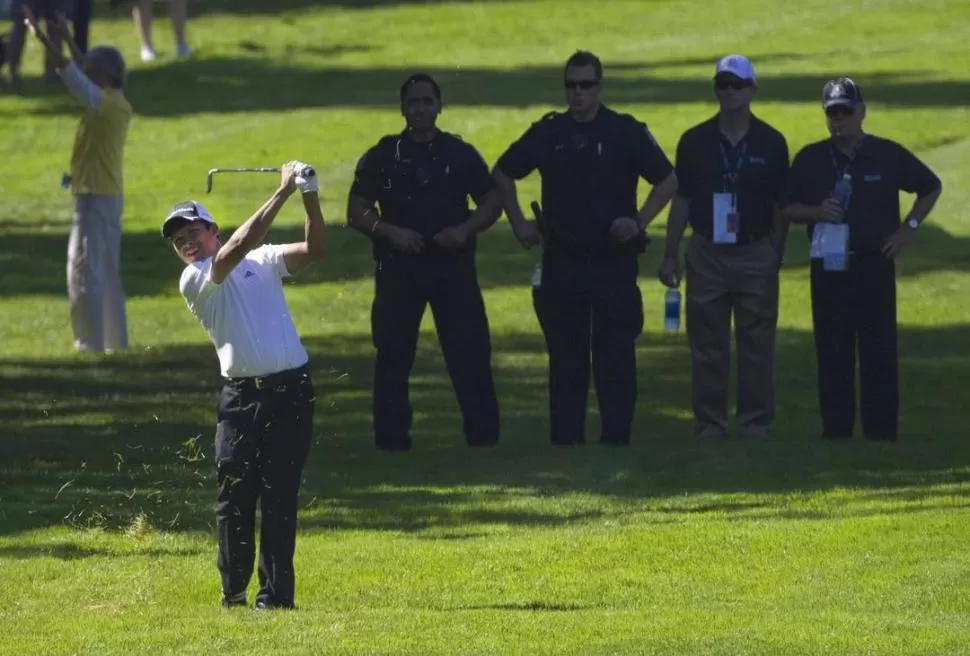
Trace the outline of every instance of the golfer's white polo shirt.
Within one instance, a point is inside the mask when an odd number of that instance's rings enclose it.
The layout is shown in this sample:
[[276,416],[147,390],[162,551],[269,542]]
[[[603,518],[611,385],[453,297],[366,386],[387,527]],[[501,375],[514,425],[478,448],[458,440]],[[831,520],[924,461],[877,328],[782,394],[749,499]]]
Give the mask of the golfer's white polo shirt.
[[198,317],[216,348],[222,375],[230,378],[260,376],[300,367],[308,362],[308,355],[299,338],[283,293],[282,278],[290,276],[285,264],[282,245],[264,245],[248,253],[220,285],[210,279],[212,258],[192,263],[185,268],[180,278],[180,290],[190,310]]

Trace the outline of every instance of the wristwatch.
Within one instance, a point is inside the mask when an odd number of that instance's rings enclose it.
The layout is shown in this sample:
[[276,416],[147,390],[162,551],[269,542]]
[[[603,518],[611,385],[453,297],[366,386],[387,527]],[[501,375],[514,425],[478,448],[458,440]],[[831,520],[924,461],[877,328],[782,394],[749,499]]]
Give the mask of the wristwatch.
[[908,218],[905,223],[911,229],[915,230],[919,227],[920,223],[917,219],[913,218]]

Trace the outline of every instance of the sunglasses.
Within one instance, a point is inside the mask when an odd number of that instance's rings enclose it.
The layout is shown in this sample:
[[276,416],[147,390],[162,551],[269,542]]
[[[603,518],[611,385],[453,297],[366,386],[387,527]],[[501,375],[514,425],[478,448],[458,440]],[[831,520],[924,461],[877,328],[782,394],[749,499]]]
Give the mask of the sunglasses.
[[741,90],[748,88],[750,86],[750,82],[742,79],[723,79],[721,80],[716,80],[715,84],[718,89],[723,91],[728,89]]
[[835,105],[825,109],[826,115],[831,118],[838,116],[852,116],[855,112],[855,108],[844,105]]
[[580,88],[581,89],[588,90],[593,88],[598,85],[598,81],[594,80],[573,80],[567,79],[564,84],[565,88],[570,89]]

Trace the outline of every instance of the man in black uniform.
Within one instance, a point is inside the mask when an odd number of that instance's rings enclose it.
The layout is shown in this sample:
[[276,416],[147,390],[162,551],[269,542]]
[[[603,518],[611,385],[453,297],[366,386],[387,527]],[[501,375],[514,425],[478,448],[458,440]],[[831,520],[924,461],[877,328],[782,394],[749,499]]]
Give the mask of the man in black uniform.
[[[861,90],[850,78],[837,78],[823,87],[823,104],[831,138],[807,145],[795,157],[787,189],[785,211],[792,222],[807,223],[810,238],[825,225],[841,223],[848,224],[848,267],[828,267],[823,259],[814,257],[811,266],[811,290],[818,373],[819,398],[824,438],[851,439],[855,421],[855,361],[858,342],[862,428],[868,439],[893,440],[897,439],[898,411],[897,329],[894,258],[931,210],[943,189],[939,178],[909,150],[895,142],[864,133],[862,125],[866,112]],[[904,223],[900,221],[899,190],[918,195]],[[848,173],[852,191],[845,204],[833,198],[833,188]]]
[[[551,442],[565,445],[583,443],[591,358],[601,416],[602,444],[628,445],[637,397],[635,342],[643,327],[642,299],[637,285],[638,257],[646,243],[645,229],[676,192],[677,182],[673,167],[644,124],[629,115],[617,113],[599,102],[603,81],[601,61],[592,53],[581,51],[572,55],[565,65],[564,82],[568,113],[551,112],[532,125],[501,157],[493,170],[515,236],[525,247],[545,243],[540,280],[534,280],[533,300],[549,353],[549,378]],[[515,182],[537,169],[541,175],[543,227],[525,218],[517,200]],[[637,184],[641,176],[654,185],[641,209],[637,212]]]
[[[501,213],[500,199],[485,162],[474,147],[435,126],[442,106],[440,88],[432,78],[420,73],[407,79],[400,89],[401,110],[408,127],[400,134],[385,136],[359,160],[348,203],[349,224],[374,240],[376,293],[372,308],[372,334],[377,352],[373,393],[373,415],[376,447],[386,450],[409,450],[412,409],[409,402],[408,385],[425,305],[431,306],[441,347],[463,417],[464,434],[469,445],[493,445],[499,441],[499,411],[492,377],[489,329],[474,258],[476,234],[490,227]],[[476,201],[477,210],[469,210],[468,195]]]
[[778,207],[789,168],[789,151],[784,135],[752,114],[751,103],[757,87],[753,66],[745,56],[729,55],[717,62],[713,81],[720,108],[717,115],[684,132],[678,144],[676,163],[679,188],[670,210],[665,258],[659,276],[670,288],[680,285],[679,244],[688,222],[693,232],[686,253],[687,277],[686,320],[692,360],[692,402],[696,435],[700,437],[722,437],[727,434],[732,312],[734,320],[738,358],[737,423],[745,434],[758,437],[768,435],[774,419],[774,357],[778,311],[779,268],[788,228]]

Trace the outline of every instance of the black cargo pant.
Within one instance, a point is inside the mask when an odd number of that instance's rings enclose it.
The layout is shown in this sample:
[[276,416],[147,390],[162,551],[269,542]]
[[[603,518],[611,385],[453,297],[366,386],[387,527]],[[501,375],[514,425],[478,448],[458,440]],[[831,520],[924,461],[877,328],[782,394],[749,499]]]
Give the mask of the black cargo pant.
[[855,422],[856,398],[856,352],[858,348],[862,429],[868,439],[896,440],[897,436],[899,404],[895,264],[878,252],[858,252],[850,256],[849,269],[844,272],[825,272],[821,260],[812,260],[811,285],[814,331],[817,360],[819,400],[824,438],[851,439]]
[[463,429],[467,444],[475,446],[497,444],[499,437],[499,410],[492,374],[489,326],[472,253],[437,253],[416,255],[392,253],[377,259],[375,276],[376,288],[372,311],[372,337],[377,351],[373,387],[373,424],[377,449],[406,450],[411,448],[412,409],[409,398],[409,380],[415,356],[420,327],[426,304],[430,305],[443,355],[463,419]]
[[305,366],[259,378],[235,379],[224,383],[219,402],[215,449],[218,478],[217,525],[219,554],[218,567],[221,574],[224,601],[245,604],[245,593],[252,575],[255,555],[255,520],[257,501],[261,511],[258,575],[260,586],[256,599],[270,606],[292,607],[294,602],[294,565],[298,496],[304,466],[312,439],[314,403],[314,392],[309,367]]
[[638,262],[635,254],[584,253],[551,245],[544,252],[541,284],[533,289],[534,308],[546,341],[549,359],[549,402],[551,443],[559,445],[579,444],[585,442],[585,424],[591,365],[601,416],[601,442],[606,444],[629,445],[637,395],[637,380],[635,342],[643,327],[643,310],[641,294],[637,284]]

